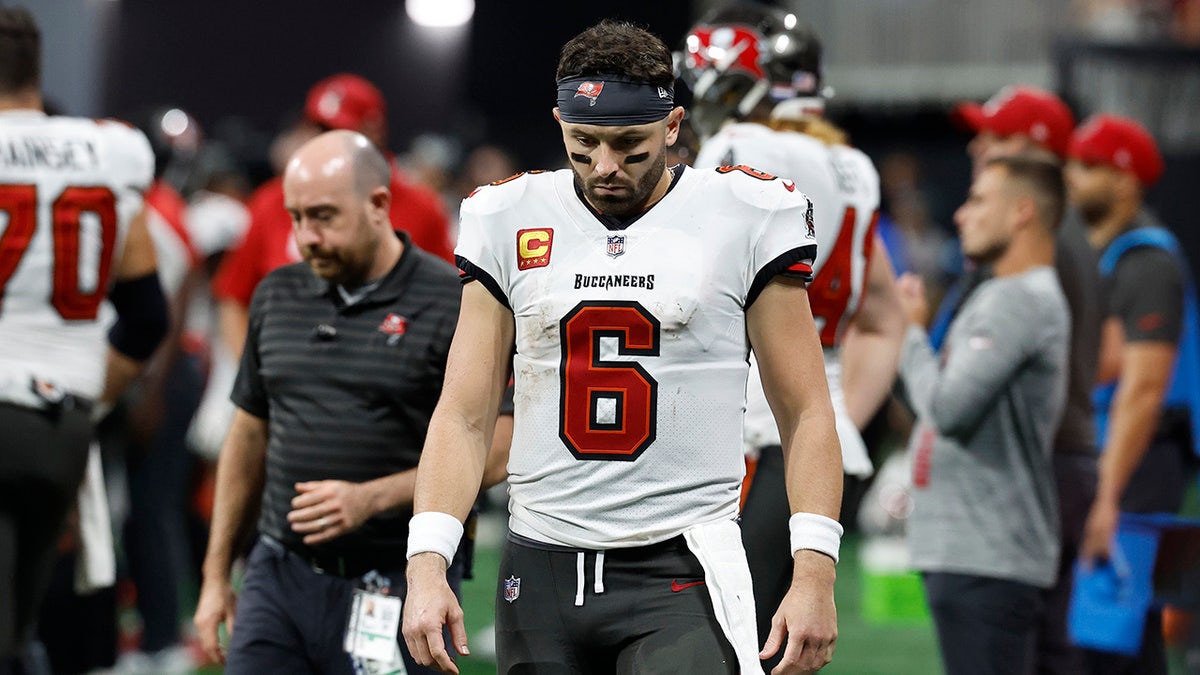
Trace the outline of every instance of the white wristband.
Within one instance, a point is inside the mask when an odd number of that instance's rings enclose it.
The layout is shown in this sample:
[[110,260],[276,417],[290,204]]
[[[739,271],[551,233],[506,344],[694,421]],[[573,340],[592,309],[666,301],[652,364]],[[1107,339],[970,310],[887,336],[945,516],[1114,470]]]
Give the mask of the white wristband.
[[825,516],[817,514],[800,512],[791,516],[789,523],[791,550],[793,556],[800,550],[813,550],[827,555],[833,559],[835,563],[839,561],[839,551],[841,537],[844,531],[842,526],[835,520]]
[[464,531],[464,526],[456,517],[445,513],[428,511],[416,514],[410,519],[407,555],[407,560],[420,553],[435,552],[445,558],[448,566],[452,561]]

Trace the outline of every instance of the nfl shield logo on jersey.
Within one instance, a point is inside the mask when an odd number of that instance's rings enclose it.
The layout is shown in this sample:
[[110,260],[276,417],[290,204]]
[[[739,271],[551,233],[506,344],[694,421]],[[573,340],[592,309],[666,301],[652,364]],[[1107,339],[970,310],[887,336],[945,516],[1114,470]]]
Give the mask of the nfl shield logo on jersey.
[[504,580],[504,599],[510,603],[514,602],[520,596],[520,587],[521,579],[511,576],[508,579]]
[[606,251],[607,255],[613,258],[621,256],[624,253],[625,235],[611,235],[607,237],[607,247]]

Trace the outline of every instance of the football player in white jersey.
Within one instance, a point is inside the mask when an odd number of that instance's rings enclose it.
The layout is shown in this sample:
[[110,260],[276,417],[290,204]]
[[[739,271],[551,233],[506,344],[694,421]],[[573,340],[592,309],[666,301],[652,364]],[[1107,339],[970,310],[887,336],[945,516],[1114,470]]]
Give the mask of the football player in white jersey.
[[[829,662],[837,636],[832,586],[840,536],[841,467],[832,409],[822,370],[819,340],[804,288],[815,253],[809,201],[793,182],[746,169],[699,170],[666,166],[666,148],[675,142],[685,110],[674,105],[672,55],[658,37],[629,24],[603,21],[564,45],[557,72],[559,121],[571,169],[525,174],[480,189],[463,203],[457,261],[467,280],[442,398],[434,415],[418,474],[410,541],[404,636],[417,659],[457,673],[442,636],[446,625],[457,653],[468,653],[460,608],[443,575],[480,481],[493,423],[510,368],[515,376],[515,423],[509,464],[511,531],[501,566],[496,642],[500,672],[751,672],[789,636],[779,673],[811,671]],[[748,569],[736,521],[742,476],[741,424],[750,348],[759,356],[765,387],[781,429],[792,513],[793,581],[765,650],[759,652]]]
[[[845,473],[859,477],[870,476],[873,468],[860,433],[891,391],[906,323],[894,284],[892,267],[875,232],[879,209],[879,176],[867,155],[847,145],[845,133],[822,117],[821,43],[813,31],[784,10],[757,4],[739,4],[719,9],[690,29],[680,61],[684,80],[693,87],[692,125],[704,140],[694,166],[748,165],[792,180],[812,199],[818,251],[808,297],[824,350],[825,368],[836,416]],[[755,365],[752,361],[745,425],[746,451],[755,470],[748,482],[742,517],[743,536],[753,574],[760,636],[765,636],[771,621],[772,608],[787,590],[792,572],[786,542],[789,511],[780,454],[780,439]]]
[[[0,538],[0,672],[8,672],[26,644],[56,557],[55,545],[84,473],[92,430],[88,411],[113,400],[135,375],[167,330],[166,306],[156,273],[154,250],[142,215],[142,194],[151,180],[153,160],[146,137],[123,123],[48,116],[43,112],[40,91],[40,31],[28,10],[0,7],[0,346]],[[106,338],[105,298],[116,311],[116,321]]]

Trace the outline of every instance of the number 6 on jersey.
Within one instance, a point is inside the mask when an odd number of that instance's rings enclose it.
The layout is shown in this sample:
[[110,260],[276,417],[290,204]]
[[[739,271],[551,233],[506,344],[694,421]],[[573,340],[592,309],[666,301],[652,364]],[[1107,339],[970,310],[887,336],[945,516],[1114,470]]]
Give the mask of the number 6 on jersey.
[[562,348],[560,438],[577,459],[633,461],[655,441],[658,383],[637,361],[605,360],[606,355],[658,357],[659,353],[660,322],[636,301],[590,302],[579,304],[560,321],[560,331]]

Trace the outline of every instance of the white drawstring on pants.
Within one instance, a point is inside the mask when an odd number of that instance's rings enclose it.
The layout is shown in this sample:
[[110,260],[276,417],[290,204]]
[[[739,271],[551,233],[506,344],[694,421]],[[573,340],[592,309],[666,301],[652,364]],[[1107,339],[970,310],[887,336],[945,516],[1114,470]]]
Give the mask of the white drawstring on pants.
[[584,587],[585,581],[584,577],[585,563],[585,554],[582,550],[577,553],[577,585],[575,601],[575,606],[582,606],[584,603]]
[[[576,560],[577,582],[576,593],[574,606],[583,606],[584,602],[585,572],[585,551],[578,551]],[[603,575],[603,568],[605,556],[604,551],[597,551],[594,567],[594,583],[593,587],[594,593],[599,594],[604,593]]]

